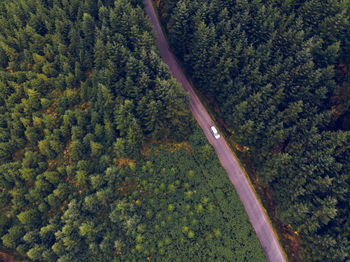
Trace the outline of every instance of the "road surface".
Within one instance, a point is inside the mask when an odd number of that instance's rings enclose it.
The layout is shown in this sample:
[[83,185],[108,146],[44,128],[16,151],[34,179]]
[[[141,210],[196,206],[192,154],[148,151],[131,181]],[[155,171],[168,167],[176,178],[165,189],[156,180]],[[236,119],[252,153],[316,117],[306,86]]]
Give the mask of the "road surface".
[[170,49],[168,43],[165,38],[152,5],[151,0],[144,0],[145,7],[145,11],[153,27],[157,37],[157,45],[160,51],[160,55],[169,68],[171,73],[182,86],[183,89],[190,94],[190,109],[199,124],[203,130],[208,140],[215,150],[219,158],[222,165],[227,172],[230,180],[239,195],[248,214],[250,221],[254,228],[263,249],[267,257],[269,262],[279,262],[286,261],[281,248],[278,242],[270,224],[255,194],[249,184],[245,175],[230,149],[223,138],[216,140],[210,132],[210,126],[215,125],[206,110],[193,90],[181,68]]

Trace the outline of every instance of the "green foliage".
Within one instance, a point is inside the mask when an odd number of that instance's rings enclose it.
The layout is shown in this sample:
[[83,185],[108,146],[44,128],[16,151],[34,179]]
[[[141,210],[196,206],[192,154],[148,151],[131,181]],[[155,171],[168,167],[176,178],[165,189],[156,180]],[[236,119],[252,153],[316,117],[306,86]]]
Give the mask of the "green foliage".
[[[31,261],[140,261],[149,258],[163,261],[244,260],[265,261],[264,255],[248,221],[243,207],[203,135],[196,126],[192,131],[187,96],[183,92],[159,57],[150,27],[138,1],[118,0],[28,1],[5,1],[0,2],[1,27],[0,33],[0,245],[17,251]],[[192,141],[201,141],[200,145],[195,144],[169,151],[161,144],[146,146],[150,140],[185,142],[188,138]],[[225,187],[231,194],[218,204],[214,192],[222,192]],[[239,232],[242,228],[251,234]],[[224,258],[222,249],[227,250]],[[189,135],[194,132],[196,138]]]
[[[349,257],[349,226],[344,221],[349,218],[348,203],[343,201],[349,198],[349,149],[350,133],[343,130],[349,129],[349,79],[348,75],[350,42],[349,1],[325,0],[287,1],[266,0],[260,1],[228,1],[224,0],[210,1],[189,0],[161,1],[159,7],[173,49],[185,66],[196,87],[208,97],[212,98],[213,105],[217,105],[226,126],[232,134],[234,141],[248,149],[245,154],[263,182],[268,185],[276,202],[276,214],[281,221],[299,233],[302,247],[301,256],[305,261],[347,261]],[[203,161],[210,157],[209,148],[203,147],[200,154]]]

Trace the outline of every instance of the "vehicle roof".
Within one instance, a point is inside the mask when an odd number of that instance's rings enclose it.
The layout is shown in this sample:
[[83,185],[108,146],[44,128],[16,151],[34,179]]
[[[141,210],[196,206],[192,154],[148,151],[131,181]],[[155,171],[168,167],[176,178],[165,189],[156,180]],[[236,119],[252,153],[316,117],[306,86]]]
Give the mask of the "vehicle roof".
[[211,126],[211,128],[213,132],[217,132],[217,128],[216,130],[215,126]]

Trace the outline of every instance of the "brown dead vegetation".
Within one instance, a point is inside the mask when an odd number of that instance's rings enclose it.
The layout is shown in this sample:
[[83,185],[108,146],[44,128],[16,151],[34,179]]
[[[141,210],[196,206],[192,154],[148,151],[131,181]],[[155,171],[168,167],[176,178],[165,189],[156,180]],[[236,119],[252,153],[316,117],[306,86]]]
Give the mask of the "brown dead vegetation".
[[18,262],[18,260],[14,260],[13,258],[6,254],[2,252],[0,252],[0,261],[7,262]]
[[193,154],[189,145],[186,141],[178,143],[175,142],[170,140],[165,140],[167,141],[149,141],[144,144],[142,149],[140,153],[144,156],[150,155],[148,154],[153,153],[149,147],[149,146],[155,144],[161,144],[161,146],[155,150],[154,154],[157,156],[159,152],[159,149],[164,149],[165,151],[169,151],[174,152],[181,149],[181,148],[185,148],[191,155]]
[[91,79],[93,74],[92,75],[92,71],[88,71],[85,73],[87,78]]
[[146,141],[143,145],[141,150],[141,154],[144,156],[146,156],[150,154],[151,153],[151,149],[148,147],[153,144],[158,144],[162,142],[160,141],[154,140],[156,141]]
[[132,163],[134,163],[137,161],[135,160],[134,160],[126,158],[120,158],[118,159],[117,160],[117,164],[119,168],[122,168],[124,166],[128,166]]
[[60,159],[52,159],[54,160],[50,159],[48,161],[47,159],[49,169],[51,169],[58,166],[59,160]]
[[71,151],[70,149],[73,143],[73,141],[69,141],[69,143],[68,141],[65,149],[63,152],[63,154],[64,160],[68,162],[68,164],[72,164],[73,163],[70,156],[70,151]]
[[173,143],[169,142],[163,145],[162,147],[165,148],[165,151],[169,151],[174,152],[181,149],[181,148],[185,148],[191,155],[192,153],[191,149],[190,147],[188,143],[189,142],[183,141],[185,142],[177,143]]
[[13,161],[18,161],[22,159],[24,155],[24,150],[23,148],[17,151],[13,154]]
[[73,107],[75,108],[79,108],[81,109],[86,113],[88,112],[89,104],[90,106],[90,101],[86,101],[88,102],[84,102],[77,105]]
[[245,152],[249,150],[249,147],[237,144],[238,143],[235,143],[231,135],[229,138],[230,143],[234,146],[237,151],[241,152]]

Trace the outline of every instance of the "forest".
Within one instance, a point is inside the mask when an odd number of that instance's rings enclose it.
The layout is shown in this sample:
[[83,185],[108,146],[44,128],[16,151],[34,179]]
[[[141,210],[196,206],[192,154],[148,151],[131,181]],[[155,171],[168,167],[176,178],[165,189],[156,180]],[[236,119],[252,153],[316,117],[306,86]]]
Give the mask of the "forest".
[[278,219],[300,237],[301,249],[295,261],[349,261],[350,219],[349,199],[350,175],[350,0],[344,0],[209,0],[180,0],[176,1],[158,0],[156,4],[173,50],[182,63],[197,89],[211,100],[211,106],[216,108],[234,142],[245,149],[244,155],[248,159],[260,182],[268,186],[275,203],[275,212]]
[[0,251],[15,254],[22,261],[238,261],[267,261],[238,196],[202,131],[191,116],[188,99],[160,59],[151,29],[142,9],[141,0],[31,0],[5,0],[0,3]]

